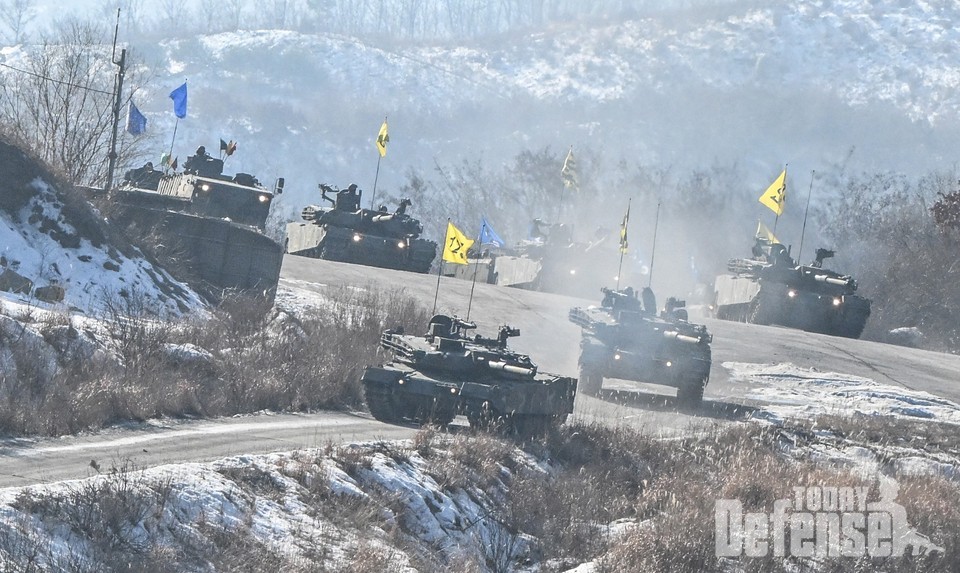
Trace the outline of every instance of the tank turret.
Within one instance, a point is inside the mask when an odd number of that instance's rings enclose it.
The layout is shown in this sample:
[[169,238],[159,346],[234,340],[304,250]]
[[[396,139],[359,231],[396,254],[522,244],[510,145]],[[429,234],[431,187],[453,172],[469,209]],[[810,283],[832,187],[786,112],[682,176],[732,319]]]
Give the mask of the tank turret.
[[469,334],[477,327],[475,323],[444,315],[436,315],[429,322],[427,332],[422,335],[409,335],[400,330],[387,330],[382,334],[380,343],[393,357],[384,365],[367,367],[362,377],[367,404],[374,417],[380,421],[449,424],[457,414],[466,415],[471,426],[483,428],[495,427],[522,435],[536,434],[564,421],[572,411],[576,387],[576,379],[541,373],[528,356],[508,349],[508,339],[520,335],[517,328],[501,326],[495,338]]
[[870,301],[856,294],[858,286],[853,277],[823,268],[823,261],[834,256],[834,251],[821,248],[817,249],[815,260],[808,265],[798,265],[790,256],[789,249],[781,244],[758,238],[753,248],[753,258],[733,258],[728,261],[727,267],[730,274],[718,276],[715,282],[715,305],[717,318],[760,324],[775,324],[817,332],[853,338],[859,337],[870,314]]
[[579,387],[583,393],[598,394],[605,377],[677,387],[677,400],[686,406],[699,404],[709,378],[712,336],[703,325],[688,323],[684,302],[672,297],[658,316],[654,292],[648,287],[641,290],[640,298],[631,287],[621,290],[602,288],[603,298],[599,307],[574,307],[569,312],[569,320],[582,328]]
[[301,213],[302,222],[294,222],[287,225],[286,250],[289,254],[426,273],[434,260],[437,246],[435,242],[420,238],[423,230],[421,223],[405,213],[412,201],[404,197],[392,214],[384,205],[377,210],[360,208],[362,193],[354,183],[344,189],[335,189],[325,184],[320,184],[321,199],[330,205],[308,205]]

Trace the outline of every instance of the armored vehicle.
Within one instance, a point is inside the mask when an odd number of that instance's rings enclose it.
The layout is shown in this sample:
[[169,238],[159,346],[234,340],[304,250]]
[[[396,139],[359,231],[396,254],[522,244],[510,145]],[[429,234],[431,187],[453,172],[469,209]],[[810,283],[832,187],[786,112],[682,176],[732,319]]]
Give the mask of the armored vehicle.
[[613,252],[603,252],[608,237],[601,233],[591,242],[574,241],[572,228],[565,224],[549,224],[536,219],[533,223],[533,238],[523,241],[510,250],[497,253],[491,259],[492,270],[487,276],[500,285],[577,296],[591,296],[604,281],[617,278],[617,258]]
[[392,353],[393,360],[383,365],[367,367],[361,379],[369,409],[376,419],[386,422],[408,421],[419,424],[431,422],[442,425],[450,423],[457,414],[465,414],[473,428],[495,428],[522,435],[535,434],[562,423],[573,409],[577,383],[575,379],[540,372],[530,358],[506,348],[508,338],[520,335],[518,329],[502,325],[496,338],[468,335],[477,325],[454,317],[437,315],[430,319],[427,334],[420,336],[404,334],[402,330],[385,330],[379,344]]
[[718,276],[715,282],[716,299],[715,306],[717,318],[761,324],[775,324],[822,333],[858,339],[870,314],[870,301],[855,294],[858,285],[852,277],[822,268],[823,260],[834,256],[834,252],[826,249],[817,249],[815,260],[809,265],[799,265],[790,257],[788,249],[781,244],[758,238],[753,250],[753,258],[747,259],[736,258],[728,260],[728,269],[732,274]]
[[283,191],[283,178],[279,178],[273,190],[267,189],[251,174],[223,175],[223,160],[209,157],[202,146],[184,163],[184,171],[166,173],[153,169],[152,163],[128,171],[122,184],[112,192],[114,221],[127,229],[127,233],[134,242],[150,237],[153,249],[162,248],[165,252],[157,254],[181,264],[166,266],[176,277],[213,296],[226,290],[236,290],[263,294],[272,300],[278,282],[283,253],[281,245],[264,234],[266,222],[273,199]]
[[[379,210],[361,209],[360,204],[362,193],[354,183],[342,190],[320,184],[322,199],[330,203],[329,207],[310,205],[304,208],[301,215],[304,222],[289,223],[287,227],[286,252],[295,255],[424,273],[428,272],[436,254],[437,242],[419,238],[423,230],[420,222],[405,213],[412,201],[403,198],[395,212],[389,213],[384,206]],[[335,200],[327,194],[335,194]]]
[[621,290],[601,289],[604,295],[600,307],[572,308],[569,312],[569,320],[582,328],[579,387],[582,392],[595,395],[600,391],[604,378],[615,378],[676,387],[678,402],[690,406],[700,404],[710,374],[712,336],[704,326],[688,323],[684,301],[669,297],[664,311],[657,315],[656,300],[652,289],[644,288],[640,300],[631,287]]

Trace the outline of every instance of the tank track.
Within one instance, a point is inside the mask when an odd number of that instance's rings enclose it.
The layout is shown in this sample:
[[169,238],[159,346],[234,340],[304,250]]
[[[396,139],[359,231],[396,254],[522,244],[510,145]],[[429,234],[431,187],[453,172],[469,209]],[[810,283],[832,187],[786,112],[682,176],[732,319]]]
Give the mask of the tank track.
[[366,402],[369,410],[375,419],[387,423],[395,423],[401,419],[391,393],[380,386],[369,384],[364,384],[364,391]]

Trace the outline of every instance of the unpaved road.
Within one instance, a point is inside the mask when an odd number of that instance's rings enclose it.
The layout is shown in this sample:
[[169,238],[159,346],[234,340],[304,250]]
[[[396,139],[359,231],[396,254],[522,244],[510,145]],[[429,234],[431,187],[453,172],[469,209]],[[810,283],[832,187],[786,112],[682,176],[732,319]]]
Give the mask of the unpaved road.
[[[797,366],[860,376],[916,390],[924,390],[960,403],[960,357],[875,343],[825,336],[777,327],[767,327],[703,319],[714,336],[712,372],[704,406],[696,413],[679,413],[673,406],[672,389],[615,381],[606,384],[603,399],[579,397],[575,413],[580,419],[641,426],[653,433],[672,433],[692,425],[741,418],[750,411],[748,384],[732,379],[722,362],[793,363]],[[408,438],[416,433],[412,428],[381,424],[365,414],[328,413],[248,416],[220,420],[180,421],[128,429],[115,429],[89,436],[33,440],[0,440],[0,488],[83,477],[97,472],[91,461],[102,470],[129,460],[140,466],[213,460],[226,456],[290,450],[351,441]],[[520,327],[521,336],[511,340],[511,348],[530,354],[542,370],[576,377],[580,329],[566,320],[569,307],[597,302],[562,296],[476,284],[469,317],[478,322],[480,332],[491,335],[500,323]],[[281,287],[305,298],[345,287],[399,290],[420,300],[428,308],[433,307],[437,275],[423,275],[288,256],[283,265]],[[443,278],[440,285],[437,311],[466,316],[471,283]]]

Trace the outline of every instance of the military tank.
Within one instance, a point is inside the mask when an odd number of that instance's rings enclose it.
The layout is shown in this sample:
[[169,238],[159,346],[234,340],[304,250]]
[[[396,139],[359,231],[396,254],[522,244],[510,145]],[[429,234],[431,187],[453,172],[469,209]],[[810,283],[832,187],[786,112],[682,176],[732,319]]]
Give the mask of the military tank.
[[604,295],[600,307],[574,307],[569,312],[569,320],[582,328],[579,389],[586,394],[597,395],[601,389],[604,378],[614,378],[676,387],[678,403],[693,407],[700,403],[710,374],[712,336],[703,325],[689,323],[684,301],[670,297],[664,309],[658,316],[655,295],[651,289],[644,288],[640,299],[631,287],[622,290],[600,289]]
[[[410,199],[402,199],[394,212],[390,214],[384,206],[379,210],[361,209],[360,204],[362,193],[354,183],[345,189],[335,189],[321,183],[321,198],[330,203],[329,207],[310,205],[304,208],[301,214],[303,221],[288,223],[285,251],[294,255],[424,273],[428,272],[436,255],[437,242],[420,238],[423,229],[420,222],[406,214],[406,208],[411,205]],[[336,195],[332,199],[328,194]]]
[[282,246],[264,233],[272,202],[283,190],[284,180],[280,177],[271,191],[252,175],[243,173],[228,176],[223,173],[223,160],[209,156],[202,145],[185,163],[183,172],[154,170],[152,163],[127,171],[121,184],[110,193],[110,211],[113,222],[123,228],[133,242],[150,240],[152,250],[163,249],[162,256],[176,263],[166,265],[175,277],[186,281],[215,299],[225,291],[241,291],[263,295],[272,300],[278,282],[283,253]]
[[731,274],[719,275],[715,282],[715,312],[717,318],[765,325],[776,324],[821,333],[857,339],[861,335],[871,311],[871,301],[856,294],[857,284],[852,277],[823,268],[823,261],[834,256],[834,251],[817,248],[815,260],[809,265],[797,265],[784,245],[759,237],[753,249],[753,258],[747,259],[738,258],[730,259],[727,266]]
[[521,242],[511,249],[502,249],[491,256],[488,264],[490,268],[488,281],[499,285],[576,296],[591,296],[605,280],[616,279],[618,258],[614,251],[606,252],[608,235],[600,233],[590,242],[574,241],[572,227],[562,223],[547,223],[535,218],[533,222],[532,238]]
[[502,325],[496,338],[468,335],[477,324],[445,315],[435,315],[429,322],[427,334],[421,336],[405,334],[401,329],[383,331],[379,344],[393,355],[393,359],[383,365],[366,367],[361,379],[368,407],[375,418],[388,423],[409,422],[417,424],[434,423],[440,425],[448,424],[459,414],[464,414],[473,428],[501,430],[523,436],[537,434],[562,423],[573,409],[577,383],[574,378],[542,373],[528,356],[511,351],[507,346],[508,339],[519,335],[520,330]]

